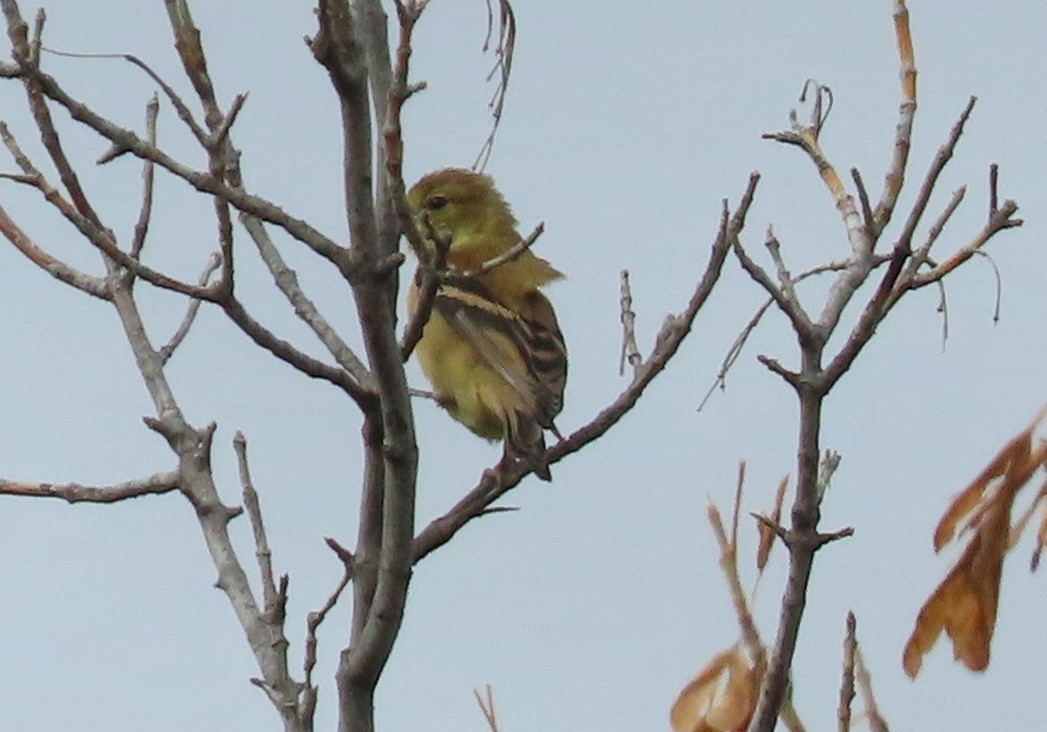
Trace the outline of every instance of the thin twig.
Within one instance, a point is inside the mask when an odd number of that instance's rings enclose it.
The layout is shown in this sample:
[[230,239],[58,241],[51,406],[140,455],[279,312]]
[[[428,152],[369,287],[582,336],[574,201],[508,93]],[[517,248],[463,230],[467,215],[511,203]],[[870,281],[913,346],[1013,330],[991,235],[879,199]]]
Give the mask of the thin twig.
[[754,663],[754,675],[758,678],[762,674],[766,664],[766,655],[765,646],[760,636],[738,573],[737,558],[737,546],[732,544],[726,533],[719,511],[712,502],[707,502],[707,516],[718,544],[720,555],[719,563],[727,582],[732,603],[744,643]]
[[502,253],[485,262],[475,271],[466,272],[461,276],[470,277],[474,277],[482,275],[503,264],[517,259],[521,254],[531,248],[544,231],[544,222],[539,222],[529,236],[521,240]]
[[911,137],[917,102],[917,77],[908,11],[903,0],[894,0],[892,13],[899,61],[899,74],[901,98],[891,161],[886,172],[883,192],[873,215],[874,227],[871,232],[876,239],[890,221],[899,195],[904,183],[911,143]]
[[993,271],[995,283],[995,297],[993,315],[993,323],[998,323],[1000,319],[1002,294],[1002,276],[998,266],[992,256],[983,250],[978,250],[974,253],[986,259]]
[[788,293],[784,287],[777,286],[764,269],[751,258],[739,240],[733,247],[736,256],[743,269],[749,274],[751,278],[765,290],[779,308],[789,319],[798,334],[812,334],[813,326],[807,314],[795,298],[795,293],[790,286]]
[[[146,159],[143,163],[142,176],[142,201],[134,229],[130,251],[130,256],[135,259],[139,259],[145,242],[151,217],[154,191],[155,165]],[[158,97],[154,94],[146,106],[146,131],[147,139],[150,144],[155,145],[157,138],[157,120],[159,109]]]
[[241,214],[240,220],[254,242],[261,257],[276,284],[301,320],[306,323],[336,361],[346,371],[365,389],[374,390],[373,377],[358,357],[323,316],[311,299],[307,297],[301,288],[295,271],[287,265],[262,223],[259,219]]
[[108,286],[104,280],[85,273],[58,259],[39,246],[17,225],[4,208],[0,205],[0,231],[16,249],[37,266],[60,281],[92,296],[104,300],[109,300],[111,296]]
[[819,471],[817,485],[819,502],[824,498],[824,494],[828,490],[832,477],[843,458],[839,453],[827,449],[824,453],[822,460],[819,466]]
[[[705,406],[717,387],[726,388],[726,376],[741,354],[749,338],[766,313],[775,302],[774,298],[769,298],[763,303],[750,320],[742,329],[726,353],[716,377],[698,406],[698,412]],[[848,261],[837,261],[815,267],[804,272],[794,278],[794,284],[803,281],[809,277],[828,272],[837,272],[845,270],[848,265]],[[878,255],[874,258],[873,270],[890,260],[890,256]]]
[[486,684],[486,697],[482,697],[476,689],[473,690],[474,696],[478,704],[491,732],[499,732],[498,720],[493,698],[493,692],[490,684]]
[[346,561],[342,577],[334,590],[320,609],[309,613],[307,617],[307,632],[303,665],[304,673],[304,683],[306,687],[313,689],[312,674],[316,664],[317,630],[329,613],[336,605],[342,593],[348,585],[352,577],[352,563]]
[[[451,238],[448,232],[436,231],[427,212],[421,218],[424,235],[423,243],[428,244],[418,251],[420,264],[415,276],[414,284],[418,292],[414,310],[405,328],[401,341],[401,357],[405,363],[417,345],[430,318],[442,280],[446,276],[447,264],[446,259],[451,243]],[[413,219],[410,228],[414,229]]]
[[913,252],[902,279],[907,280],[916,274],[920,268],[927,264],[931,249],[940,236],[946,225],[964,198],[967,190],[966,186],[960,186],[953,194],[949,202],[929,230],[927,238],[923,244]]
[[[187,335],[193,324],[198,313],[201,302],[198,298],[191,298],[185,316],[168,342],[158,350],[162,363],[166,364]],[[199,287],[204,288],[208,285],[211,276],[222,264],[222,256],[216,252],[210,256],[198,280]]]
[[[495,50],[496,62],[488,76],[488,82],[497,72],[499,80],[494,93],[488,104],[493,120],[491,130],[473,164],[473,169],[482,172],[491,156],[504,107],[512,70],[516,41],[516,23],[514,11],[509,0],[497,0],[499,7],[499,28]],[[488,20],[487,34],[483,46],[484,53],[489,49],[494,27],[491,0],[487,0]]]
[[632,308],[633,301],[631,291],[628,270],[623,269],[620,274],[620,318],[623,328],[622,346],[620,354],[619,375],[624,375],[626,362],[632,367],[634,376],[641,367],[643,363],[642,355],[639,351],[636,339],[635,328],[635,313]]
[[255,552],[263,589],[264,604],[267,612],[277,606],[278,594],[272,567],[272,558],[261,513],[258,495],[254,487],[250,474],[246,451],[246,440],[242,432],[237,431],[233,439],[234,449],[237,457],[239,474],[242,487],[244,505],[251,524],[255,545]]
[[863,220],[867,229],[874,230],[875,224],[873,212],[867,190],[858,168],[852,166],[851,171],[852,179],[857,190],[861,207]]
[[872,732],[889,732],[888,724],[879,711],[872,688],[871,677],[864,661],[864,656],[859,645],[855,647],[855,675],[858,687],[864,702],[865,714]]
[[855,694],[855,668],[857,644],[856,635],[856,620],[853,612],[848,612],[846,620],[846,633],[843,648],[843,671],[837,712],[839,732],[849,732],[851,727],[852,705]]

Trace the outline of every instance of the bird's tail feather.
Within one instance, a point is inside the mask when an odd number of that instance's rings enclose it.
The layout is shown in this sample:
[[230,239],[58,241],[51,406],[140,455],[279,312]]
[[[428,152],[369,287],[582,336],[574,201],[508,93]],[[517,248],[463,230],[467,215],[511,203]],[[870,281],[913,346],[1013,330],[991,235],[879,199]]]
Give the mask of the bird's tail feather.
[[541,480],[549,482],[552,478],[546,454],[546,449],[543,427],[532,417],[514,412],[508,420],[505,442],[505,448],[507,455],[526,464]]

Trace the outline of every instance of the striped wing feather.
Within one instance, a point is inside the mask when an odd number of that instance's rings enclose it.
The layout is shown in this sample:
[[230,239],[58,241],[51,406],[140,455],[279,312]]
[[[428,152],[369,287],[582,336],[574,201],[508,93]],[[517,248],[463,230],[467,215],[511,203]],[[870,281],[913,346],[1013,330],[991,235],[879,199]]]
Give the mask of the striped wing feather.
[[548,467],[545,463],[543,429],[552,430],[559,437],[553,420],[562,409],[567,365],[566,348],[551,305],[541,293],[534,291],[522,297],[519,313],[490,298],[485,292],[468,290],[457,287],[444,287],[438,294],[434,307],[460,336],[472,345],[481,356],[518,396],[526,408],[525,412],[508,415],[507,444],[516,455],[528,459],[540,477],[548,477]]

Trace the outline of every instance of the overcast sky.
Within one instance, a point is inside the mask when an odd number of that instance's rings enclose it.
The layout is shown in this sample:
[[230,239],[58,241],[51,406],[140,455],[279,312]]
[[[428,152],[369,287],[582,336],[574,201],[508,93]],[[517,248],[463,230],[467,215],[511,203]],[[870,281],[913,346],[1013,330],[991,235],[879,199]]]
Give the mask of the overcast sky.
[[[736,204],[752,169],[763,175],[743,241],[760,257],[766,226],[773,225],[793,272],[849,253],[840,220],[809,159],[759,135],[782,129],[808,76],[832,87],[835,103],[821,142],[841,173],[856,165],[876,196],[890,155],[900,93],[890,3],[681,1],[648,4],[519,0],[516,65],[498,143],[489,167],[525,229],[546,222],[536,250],[569,275],[550,290],[572,357],[561,431],[580,427],[619,393],[618,272],[629,268],[644,353],[666,314],[682,310],[708,253],[723,197]],[[980,101],[931,207],[931,221],[959,185],[968,184],[968,199],[943,236],[938,256],[966,242],[986,219],[988,165],[999,162],[1001,196],[1018,200],[1027,225],[994,239],[989,249],[1003,277],[1002,320],[993,325],[995,286],[990,264],[977,257],[948,280],[949,337],[943,352],[938,296],[929,288],[905,299],[828,400],[822,443],[844,457],[823,507],[823,530],[854,526],[855,536],[818,554],[793,676],[797,709],[810,730],[834,727],[845,613],[852,608],[882,712],[895,729],[1030,729],[1047,715],[1041,679],[1028,672],[1046,657],[1044,576],[1027,573],[1028,536],[1006,564],[991,668],[978,676],[956,665],[941,640],[914,683],[901,672],[901,652],[919,608],[957,555],[934,556],[930,536],[947,502],[1047,400],[1043,170],[1047,12],[1032,2],[913,3],[911,13],[920,91],[909,178],[898,209],[910,206],[919,180],[970,94]],[[739,459],[749,461],[744,511],[768,509],[780,477],[795,473],[796,409],[792,391],[754,360],[762,352],[795,366],[798,351],[784,317],[769,315],[728,377],[728,388],[697,411],[727,349],[763,299],[733,259],[678,358],[622,423],[596,444],[554,466],[551,485],[529,478],[502,502],[523,510],[482,518],[417,567],[402,631],[377,695],[379,730],[486,730],[471,691],[491,683],[504,731],[666,730],[669,706],[684,683],[739,636],[705,513],[707,497],[728,511]],[[0,511],[0,727],[15,730],[277,730],[280,720],[248,678],[258,673],[183,497],[175,494],[106,507],[6,498]],[[219,423],[214,457],[225,501],[239,501],[231,436],[245,432],[278,570],[291,576],[288,632],[299,669],[306,614],[323,604],[342,570],[321,539],[354,540],[360,465],[358,414],[337,390],[304,379],[253,346],[216,311],[206,308],[169,370],[177,396],[194,424]],[[6,246],[0,248],[0,478],[106,484],[172,468],[173,456],[140,419],[152,409],[111,307],[57,284]],[[221,100],[250,92],[232,136],[242,153],[247,186],[337,239],[344,239],[338,109],[328,83],[301,40],[316,29],[311,3],[197,3],[194,8]],[[417,30],[413,73],[430,85],[406,110],[407,179],[446,165],[470,166],[490,127],[483,1],[434,0]],[[161,2],[52,0],[44,44],[60,50],[138,54],[186,95]],[[419,526],[448,509],[501,454],[424,401],[416,409],[420,437]],[[168,176],[158,175],[158,203],[146,259],[155,267],[194,279],[215,246],[210,203]],[[80,98],[124,125],[140,129],[153,84],[126,62],[44,57],[44,66]],[[107,144],[57,114],[94,203],[125,245],[137,211],[140,165],[128,158],[96,170]],[[86,269],[102,271],[94,252],[28,192],[3,181],[2,203],[42,245]],[[321,354],[244,245],[236,285],[253,312],[289,341]],[[311,294],[354,343],[353,315],[345,285],[290,240],[280,244]],[[320,631],[318,730],[334,728],[332,672],[349,617],[343,605]],[[774,638],[786,562],[778,546],[754,604],[763,637]],[[20,85],[0,83],[0,113],[28,151],[44,164]],[[142,293],[153,341],[163,343],[182,317],[184,303],[170,295]],[[168,105],[162,105],[159,144],[195,167],[205,162]],[[743,520],[743,580],[752,585],[755,531]],[[245,565],[252,566],[249,526],[233,523]],[[816,313],[826,285],[815,282],[801,292]]]

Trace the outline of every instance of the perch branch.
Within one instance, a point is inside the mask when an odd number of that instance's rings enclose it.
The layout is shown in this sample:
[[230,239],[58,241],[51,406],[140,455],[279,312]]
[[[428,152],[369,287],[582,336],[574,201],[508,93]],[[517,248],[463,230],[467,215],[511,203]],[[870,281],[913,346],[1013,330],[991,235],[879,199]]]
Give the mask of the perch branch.
[[[575,452],[605,433],[630,411],[650,382],[665,368],[690,330],[697,314],[706,301],[719,277],[727,252],[735,245],[744,225],[759,179],[759,173],[753,173],[734,214],[729,216],[726,201],[718,232],[707,265],[684,312],[679,315],[669,315],[659,332],[650,356],[634,376],[632,382],[619,396],[588,423],[548,449],[546,455],[551,464]],[[478,484],[446,513],[431,522],[414,538],[413,556],[416,563],[436,549],[448,542],[466,523],[479,516],[496,500],[517,485],[530,471],[520,463],[514,463],[504,471],[486,471]]]

